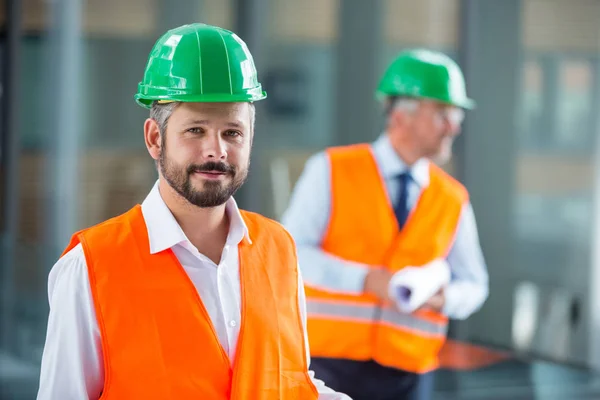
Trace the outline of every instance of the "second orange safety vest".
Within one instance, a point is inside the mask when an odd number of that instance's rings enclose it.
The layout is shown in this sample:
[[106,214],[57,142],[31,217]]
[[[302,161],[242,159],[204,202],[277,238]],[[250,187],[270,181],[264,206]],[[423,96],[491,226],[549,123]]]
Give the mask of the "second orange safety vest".
[[[328,228],[322,244],[323,250],[340,258],[373,266],[383,266],[395,272],[407,266],[421,266],[437,258],[445,257],[452,246],[463,206],[468,200],[468,194],[464,186],[431,163],[429,185],[423,190],[417,203],[401,231],[370,147],[366,144],[328,149],[331,168],[331,214]],[[382,304],[374,296],[333,293],[322,288],[307,286],[308,330],[312,356],[360,360],[374,360],[383,365],[417,373],[427,372],[437,367],[437,355],[445,340],[447,329],[447,319],[444,315],[430,311],[418,311],[413,314],[402,314],[389,304]]]

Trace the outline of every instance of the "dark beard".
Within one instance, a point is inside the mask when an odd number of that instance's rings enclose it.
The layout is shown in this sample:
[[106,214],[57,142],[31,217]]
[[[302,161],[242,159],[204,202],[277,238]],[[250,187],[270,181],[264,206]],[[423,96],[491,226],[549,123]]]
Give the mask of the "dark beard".
[[[226,164],[221,162],[208,162],[200,165],[194,164],[188,166],[185,170],[179,169],[165,157],[165,149],[162,150],[159,160],[159,164],[162,175],[170,186],[180,195],[190,203],[201,208],[215,207],[224,204],[243,184],[247,177],[248,169],[239,172],[235,166]],[[191,175],[196,172],[201,172],[204,171],[215,171],[222,172],[232,178],[227,184],[220,181],[204,181],[203,190],[195,190],[192,185],[191,180]]]

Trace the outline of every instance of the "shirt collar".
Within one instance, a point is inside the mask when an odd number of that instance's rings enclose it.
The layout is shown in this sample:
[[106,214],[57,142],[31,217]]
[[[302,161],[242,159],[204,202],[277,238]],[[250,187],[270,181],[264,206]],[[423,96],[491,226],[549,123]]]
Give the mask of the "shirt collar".
[[[189,241],[185,234],[162,198],[159,189],[158,180],[143,202],[141,207],[143,216],[147,227],[151,255],[173,247],[174,246]],[[226,211],[230,219],[230,227],[227,239],[227,245],[238,245],[245,237],[251,244],[248,228],[235,201],[232,196],[226,203]]]
[[384,179],[392,179],[396,178],[401,174],[409,170],[415,183],[423,189],[427,187],[429,183],[429,160],[422,158],[417,161],[410,169],[402,159],[401,159],[393,148],[387,134],[383,133],[376,141],[372,143],[372,150],[379,169]]

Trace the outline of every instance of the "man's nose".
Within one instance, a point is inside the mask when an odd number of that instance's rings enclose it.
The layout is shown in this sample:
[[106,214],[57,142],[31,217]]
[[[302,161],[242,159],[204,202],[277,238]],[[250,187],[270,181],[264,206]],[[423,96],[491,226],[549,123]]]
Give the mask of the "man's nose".
[[203,158],[214,161],[219,160],[225,160],[227,157],[226,146],[222,138],[218,135],[207,135],[203,141],[202,146],[203,144],[202,154]]

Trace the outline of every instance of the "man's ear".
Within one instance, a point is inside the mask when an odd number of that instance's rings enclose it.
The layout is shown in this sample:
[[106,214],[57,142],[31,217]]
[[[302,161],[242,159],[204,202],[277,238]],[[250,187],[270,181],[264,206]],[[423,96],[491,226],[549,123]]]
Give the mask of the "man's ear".
[[158,124],[154,119],[149,118],[145,120],[144,127],[144,137],[146,146],[149,153],[154,160],[159,160],[161,150],[163,146],[162,138]]
[[389,119],[389,123],[391,127],[397,128],[401,128],[405,127],[408,122],[409,115],[406,111],[398,109],[393,109],[390,113]]

